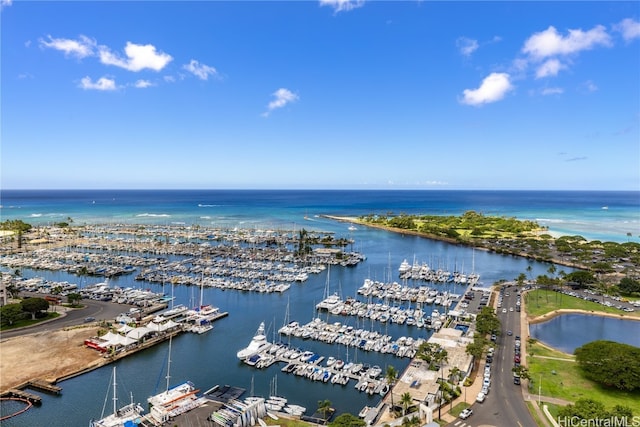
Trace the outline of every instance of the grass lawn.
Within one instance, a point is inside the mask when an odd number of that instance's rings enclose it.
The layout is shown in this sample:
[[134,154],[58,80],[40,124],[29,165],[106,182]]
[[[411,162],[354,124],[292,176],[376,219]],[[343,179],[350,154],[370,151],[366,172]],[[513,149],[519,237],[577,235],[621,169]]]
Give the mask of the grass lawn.
[[629,313],[625,312],[613,307],[608,307],[598,303],[571,296],[550,290],[540,289],[536,289],[525,294],[525,301],[527,314],[532,317],[540,316],[559,309],[577,309],[595,312],[611,313],[625,316],[636,317],[640,317],[640,312],[636,311]]
[[462,411],[470,406],[468,403],[464,402],[460,402],[449,411],[449,413],[457,418]]
[[542,427],[546,426],[548,424],[542,420],[538,414],[538,413],[535,408],[536,405],[537,407],[537,402],[525,401],[527,402],[525,402],[532,417],[537,426]]
[[532,379],[531,394],[537,394],[540,380],[541,380],[541,395],[559,398],[573,402],[581,398],[589,398],[600,401],[609,409],[617,404],[630,407],[635,415],[640,414],[640,390],[632,393],[610,388],[605,388],[583,377],[581,371],[576,363],[572,361],[550,359],[536,356],[556,357],[564,359],[573,358],[573,356],[546,348],[539,343],[529,344],[527,352],[529,356],[527,360],[529,372]]
[[278,420],[274,420],[267,416],[264,420],[267,425],[277,425],[285,427],[306,427],[313,426],[314,424],[299,420],[295,419],[290,419],[281,417],[280,416]]
[[0,331],[7,331],[23,327],[30,326],[49,320],[54,319],[60,316],[60,314],[56,312],[47,312],[47,317],[40,318],[33,320],[30,318],[17,321],[12,325],[4,325],[0,326]]

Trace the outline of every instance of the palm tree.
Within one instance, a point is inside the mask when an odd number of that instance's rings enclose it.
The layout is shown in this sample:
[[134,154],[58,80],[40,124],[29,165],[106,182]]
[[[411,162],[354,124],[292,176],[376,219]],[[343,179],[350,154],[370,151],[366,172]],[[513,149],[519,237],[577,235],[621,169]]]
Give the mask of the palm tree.
[[327,413],[330,412],[331,408],[331,403],[330,401],[325,399],[326,400],[322,400],[318,401],[318,411],[322,413],[323,415],[323,420],[326,421],[327,417]]
[[389,385],[391,398],[391,409],[392,411],[394,406],[393,397],[393,387],[397,378],[398,373],[394,366],[390,365],[388,365],[386,371],[385,376],[386,380]]
[[403,418],[406,414],[406,411],[412,403],[412,397],[410,393],[409,392],[405,392],[401,397],[401,402],[403,410]]
[[459,381],[459,376],[461,372],[461,370],[457,367],[453,366],[455,367],[451,368],[449,375],[449,381],[453,384],[457,384]]
[[84,277],[88,275],[89,273],[88,268],[84,265],[78,269],[76,274],[80,276],[80,287],[82,290],[83,285]]

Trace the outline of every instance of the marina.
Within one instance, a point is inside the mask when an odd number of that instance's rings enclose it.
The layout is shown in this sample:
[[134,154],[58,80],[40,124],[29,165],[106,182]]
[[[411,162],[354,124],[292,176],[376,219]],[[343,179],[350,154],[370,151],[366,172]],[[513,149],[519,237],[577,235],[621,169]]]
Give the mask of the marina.
[[[347,229],[348,225],[321,217],[315,213],[365,215],[388,206],[411,213],[430,212],[437,204],[425,193],[389,194],[366,193],[364,199],[373,200],[361,206],[354,205],[353,193],[297,192],[284,204],[260,198],[260,192],[247,192],[228,202],[224,192],[193,192],[193,198],[173,199],[165,205],[140,206],[140,192],[131,199],[119,194],[103,199],[93,191],[87,198],[98,203],[85,205],[82,198],[54,198],[42,206],[33,207],[28,202],[6,199],[6,205],[22,206],[19,212],[26,221],[45,225],[57,220],[47,212],[64,212],[60,218],[74,217],[74,227],[81,226],[87,230],[86,238],[95,239],[90,230],[96,230],[95,251],[113,257],[123,255],[122,267],[135,266],[135,272],[109,277],[77,274],[66,268],[44,269],[25,254],[3,256],[3,271],[20,270],[20,281],[77,285],[63,292],[85,289],[107,281],[109,288],[127,290],[126,295],[150,292],[165,297],[164,306],[152,314],[181,304],[191,309],[210,303],[230,314],[216,321],[214,328],[206,333],[181,333],[173,336],[172,374],[173,378],[190,379],[195,384],[229,384],[246,388],[253,383],[254,396],[266,399],[272,394],[272,379],[278,374],[278,395],[297,398],[296,404],[308,409],[305,416],[313,417],[317,401],[329,399],[337,413],[350,412],[357,415],[364,406],[377,407],[382,396],[356,391],[356,378],[350,378],[344,387],[335,382],[333,373],[327,383],[281,372],[289,364],[281,361],[262,368],[251,367],[237,358],[237,351],[247,346],[261,321],[265,323],[265,336],[276,336],[278,329],[294,319],[304,326],[319,316],[328,326],[338,322],[345,326],[391,336],[393,342],[402,337],[427,340],[437,331],[424,327],[351,315],[347,316],[317,309],[316,305],[327,297],[325,290],[328,282],[343,302],[358,295],[361,303],[394,306],[422,310],[429,317],[436,308],[441,315],[452,311],[455,301],[448,307],[418,301],[421,286],[451,295],[463,295],[468,286],[451,281],[434,283],[400,278],[398,268],[404,259],[430,260],[431,267],[455,272],[454,264],[471,272],[472,264],[483,279],[475,287],[482,288],[502,279],[513,279],[523,272],[535,276],[547,273],[548,264],[444,243],[427,239],[360,226],[354,231]],[[214,235],[210,228],[225,230],[225,236],[238,238],[237,242],[220,249],[226,256],[238,247],[248,256],[274,257],[274,265],[289,263],[282,249],[278,259],[278,237],[265,251],[252,250],[249,236],[259,234],[259,230],[287,230],[297,236],[303,227],[328,233],[337,241],[348,235],[345,251],[361,253],[365,259],[354,265],[343,265],[337,258],[331,262],[331,272],[328,278],[327,258],[332,253],[311,253],[318,263],[300,264],[299,268],[316,268],[318,273],[308,272],[306,281],[285,282],[291,286],[283,292],[238,291],[225,283],[243,283],[241,278],[217,277],[225,286],[206,286],[208,276],[201,265],[213,264],[215,239],[209,239],[209,256],[196,256],[203,241],[187,242],[189,236]],[[58,395],[41,394],[42,404],[3,422],[9,427],[23,427],[64,422],[56,416],[65,414],[64,424],[83,425],[100,414],[102,402],[95,398],[95,384],[108,384],[112,366],[105,366],[59,382],[62,392]],[[124,390],[143,400],[163,391],[155,367],[166,366],[166,339],[115,361]],[[280,339],[268,339],[275,344],[284,344],[325,357],[319,364],[324,368],[330,357],[348,363],[385,367],[394,366],[400,373],[410,368],[411,358],[301,337],[280,335]],[[392,278],[407,289],[405,300],[387,300],[357,292],[367,280],[393,284]],[[55,258],[63,259],[66,251],[90,254],[94,249],[64,241],[52,233],[47,244]],[[515,215],[518,209],[530,209],[531,197],[522,200],[510,193],[505,203],[516,211],[500,210],[502,214]],[[478,206],[457,203],[443,208],[449,213]],[[134,280],[147,268],[154,280]],[[601,202],[613,211],[620,205],[614,199]],[[555,194],[545,195],[545,206],[554,206]],[[214,203],[206,203],[211,194],[224,197]],[[185,261],[189,258],[200,258],[198,268]],[[180,416],[188,417],[201,412],[202,406]],[[149,212],[161,213],[166,208],[169,216],[144,215]],[[566,198],[562,198],[557,208],[567,209]],[[175,262],[176,271],[161,267]],[[247,286],[256,286],[260,281],[247,280]],[[256,197],[266,205],[256,209]],[[203,305],[195,296],[202,289]],[[125,317],[136,320],[126,308]],[[579,212],[584,212],[586,204],[579,204]],[[4,241],[5,245],[15,248],[15,243]],[[29,219],[31,213],[43,215]],[[447,330],[444,323],[439,332]]]

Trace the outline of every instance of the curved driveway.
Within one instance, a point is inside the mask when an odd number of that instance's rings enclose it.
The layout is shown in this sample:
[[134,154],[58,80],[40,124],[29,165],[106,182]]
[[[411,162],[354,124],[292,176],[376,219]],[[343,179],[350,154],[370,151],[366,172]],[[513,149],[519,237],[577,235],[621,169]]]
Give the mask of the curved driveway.
[[[21,328],[0,333],[0,339],[4,339],[17,336],[22,335],[40,332],[48,330],[53,330],[85,323],[85,318],[92,317],[98,321],[102,320],[113,321],[120,313],[127,312],[130,308],[134,306],[101,301],[97,301],[89,299],[84,299],[80,301],[84,308],[74,309],[65,309],[65,314],[56,319],[31,326]],[[61,306],[51,306],[50,310],[61,310]],[[39,294],[34,294],[28,296],[42,296]]]

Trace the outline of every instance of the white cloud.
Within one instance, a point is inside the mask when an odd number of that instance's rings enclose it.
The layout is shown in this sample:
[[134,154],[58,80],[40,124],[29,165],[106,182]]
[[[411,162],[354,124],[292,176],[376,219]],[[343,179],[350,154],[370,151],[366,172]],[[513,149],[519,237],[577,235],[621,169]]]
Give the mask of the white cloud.
[[268,104],[267,111],[262,116],[268,116],[270,112],[276,109],[281,108],[290,103],[298,100],[299,99],[298,95],[282,87],[272,94],[276,98]]
[[590,80],[589,80],[585,82],[583,86],[589,92],[594,92],[598,90],[598,89],[597,85]]
[[611,46],[611,38],[603,26],[599,25],[585,32],[579,29],[575,30],[569,30],[566,38],[559,34],[555,28],[551,26],[546,30],[535,34],[526,40],[522,52],[529,55],[533,58],[539,60],[558,55],[567,55],[590,49],[598,45]]
[[202,80],[208,80],[209,75],[213,76],[217,75],[217,71],[214,67],[208,66],[204,64],[200,64],[197,60],[192,59],[189,64],[185,64],[182,68],[190,72]]
[[536,72],[536,78],[542,78],[550,76],[556,76],[560,70],[567,68],[557,59],[549,59],[539,66]]
[[498,101],[504,97],[506,93],[513,89],[509,75],[505,73],[492,73],[483,80],[479,88],[475,89],[465,89],[463,92],[463,98],[461,102],[464,104],[475,106]]
[[0,3],[0,10],[6,7],[8,7],[12,5],[12,0],[1,0]]
[[553,95],[560,94],[564,93],[564,89],[556,87],[552,88],[546,88],[541,91],[542,95]]
[[137,88],[147,88],[153,86],[155,86],[150,82],[151,81],[139,79],[141,80],[137,80],[134,85]]
[[95,41],[81,34],[77,40],[60,38],[52,38],[49,34],[48,36],[49,42],[43,39],[39,39],[40,45],[47,48],[50,48],[64,52],[65,56],[74,56],[78,58],[84,58],[93,55],[93,50],[96,45]]
[[115,82],[115,80],[103,77],[94,82],[93,83],[90,77],[85,77],[81,79],[79,87],[86,90],[112,91],[117,89]]
[[329,6],[333,8],[336,13],[343,11],[349,11],[363,6],[366,0],[319,0],[321,6]]
[[102,63],[108,65],[112,65],[132,71],[137,72],[147,68],[156,71],[162,70],[173,58],[169,55],[165,53],[156,51],[156,47],[150,44],[144,45],[138,45],[127,41],[125,48],[126,59],[120,57],[116,54],[112,53],[106,46],[99,46],[99,56]]
[[465,37],[460,37],[456,40],[456,44],[461,54],[468,57],[476,50],[478,49],[479,45],[477,40],[472,39]]
[[634,20],[629,18],[622,20],[619,24],[614,26],[614,29],[620,32],[625,40],[628,41],[632,40],[636,38],[640,38],[640,22]]

